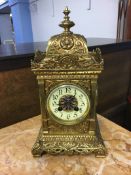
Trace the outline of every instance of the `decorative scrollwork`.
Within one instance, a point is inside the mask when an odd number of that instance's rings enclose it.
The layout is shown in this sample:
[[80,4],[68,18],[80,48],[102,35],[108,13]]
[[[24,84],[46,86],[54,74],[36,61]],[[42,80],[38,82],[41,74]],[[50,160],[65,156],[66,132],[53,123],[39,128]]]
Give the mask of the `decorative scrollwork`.
[[38,50],[36,50],[34,58],[34,62],[38,63],[42,61],[40,60],[43,60],[45,58],[46,52],[42,52]]
[[98,157],[104,157],[107,153],[103,143],[95,136],[81,135],[65,135],[61,136],[57,135],[50,135],[46,136],[43,135],[39,140],[40,143],[38,148],[34,146],[32,152],[37,154],[34,154],[34,156],[38,156],[38,153],[40,154],[39,156],[41,156],[42,151],[51,154],[67,154],[71,155],[76,154],[83,154],[96,153],[94,154]]
[[89,129],[89,122],[86,120],[85,120],[82,122],[76,125],[69,126],[61,125],[57,123],[53,120],[50,119],[48,122],[49,124],[49,128],[47,129],[51,132],[49,133],[60,134],[58,133],[64,134],[68,134],[68,133],[72,134],[77,133],[82,133],[80,134],[84,133],[87,133]]
[[[69,80],[65,82],[64,78],[63,80],[46,80],[45,83],[45,91],[47,95],[53,87],[54,89],[54,86],[58,86],[58,85],[66,83],[64,84],[73,84],[77,85],[81,87],[89,94],[91,86],[90,88],[90,80],[81,80],[83,81],[79,80]],[[74,77],[76,76],[75,74]]]
[[103,60],[101,56],[101,52],[98,48],[92,52],[88,52],[87,42],[84,36],[78,34],[74,34],[69,30],[74,24],[73,22],[69,20],[69,16],[68,15],[70,12],[68,8],[64,10],[64,15],[65,13],[64,21],[59,25],[65,29],[65,31],[64,32],[58,35],[53,36],[48,42],[48,47],[47,45],[46,53],[43,53],[39,51],[36,52],[34,59],[34,61],[32,61],[32,69],[39,69],[46,70],[44,69],[55,70],[93,70],[100,69],[100,71],[103,67]]
[[74,45],[74,43],[73,38],[66,36],[64,36],[61,38],[60,45],[63,49],[67,49],[67,50],[71,49]]
[[32,68],[36,68],[40,67],[42,69],[58,69],[56,70],[70,69],[74,70],[75,69],[79,70],[81,69],[86,70],[100,68],[102,67],[98,64],[94,64],[96,60],[91,58],[80,58],[77,56],[67,55],[63,55],[65,56],[58,56],[57,60],[52,58],[52,59],[45,58],[44,62],[38,65],[38,64],[33,65],[32,63]]
[[[77,55],[65,54],[61,54],[54,56],[53,56],[50,58],[46,57],[44,58],[44,54],[41,54],[41,52],[38,52],[36,53],[37,59],[34,60],[34,62],[32,62],[32,68],[49,69],[54,69],[60,70],[67,69],[71,70],[69,69],[75,70],[73,69],[81,70],[79,69],[86,70],[92,70],[99,69],[103,68],[103,60],[101,56],[99,48],[98,50],[97,48],[96,52],[89,53],[88,56]],[[38,63],[39,60],[41,60],[42,61]],[[42,60],[43,57],[44,59]]]

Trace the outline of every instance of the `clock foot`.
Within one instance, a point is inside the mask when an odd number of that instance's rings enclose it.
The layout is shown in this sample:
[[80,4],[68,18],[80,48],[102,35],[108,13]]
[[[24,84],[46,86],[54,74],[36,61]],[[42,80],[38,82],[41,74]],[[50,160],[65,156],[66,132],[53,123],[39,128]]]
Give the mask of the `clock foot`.
[[39,134],[35,143],[33,146],[32,150],[31,151],[34,157],[41,157],[45,152],[43,148],[43,144],[40,140],[42,139],[40,139],[43,134],[43,129],[42,126],[39,132]]
[[100,145],[100,148],[95,152],[95,156],[98,158],[102,158],[106,156],[107,155],[107,151],[104,145]]
[[42,150],[42,145],[38,142],[40,141],[36,141],[36,142],[33,147],[32,149],[32,153],[34,157],[41,157],[44,153],[43,148]]

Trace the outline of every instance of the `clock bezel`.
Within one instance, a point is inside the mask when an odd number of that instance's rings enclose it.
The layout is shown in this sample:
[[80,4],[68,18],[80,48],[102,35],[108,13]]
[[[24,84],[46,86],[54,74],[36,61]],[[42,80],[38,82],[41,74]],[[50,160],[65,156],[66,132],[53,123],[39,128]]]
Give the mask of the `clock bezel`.
[[[47,99],[46,108],[49,115],[54,121],[60,124],[65,125],[73,125],[78,124],[84,120],[88,115],[90,111],[90,105],[91,107],[90,100],[88,93],[86,92],[85,91],[82,87],[74,83],[62,83],[60,84],[59,84],[50,90],[49,95],[48,93]],[[78,90],[79,88],[81,92],[82,91],[83,94],[84,92],[84,96],[85,94],[87,98],[86,98],[88,102],[88,105],[86,110],[84,114],[80,117],[76,119],[67,121],[61,119],[55,116],[50,108],[49,101],[50,98],[49,98],[52,94],[54,90],[60,87],[69,86],[67,85],[75,86]]]

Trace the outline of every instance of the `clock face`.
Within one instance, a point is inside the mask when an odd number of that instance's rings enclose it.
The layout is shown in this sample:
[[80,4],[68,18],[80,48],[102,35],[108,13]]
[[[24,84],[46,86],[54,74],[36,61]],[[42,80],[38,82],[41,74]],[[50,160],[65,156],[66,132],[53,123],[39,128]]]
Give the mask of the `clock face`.
[[89,112],[90,107],[90,103],[88,95],[80,88],[74,85],[70,84],[66,85],[63,85],[59,86],[52,90],[47,99],[47,109],[49,113],[53,119],[62,124],[69,125],[76,124],[80,122],[86,117]]

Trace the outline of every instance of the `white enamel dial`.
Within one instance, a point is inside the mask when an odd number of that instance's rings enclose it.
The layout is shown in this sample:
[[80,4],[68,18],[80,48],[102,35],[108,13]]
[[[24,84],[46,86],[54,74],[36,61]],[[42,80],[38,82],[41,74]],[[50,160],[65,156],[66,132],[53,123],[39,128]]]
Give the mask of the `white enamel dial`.
[[47,107],[48,111],[54,119],[58,122],[62,124],[69,125],[78,123],[84,119],[84,117],[86,117],[89,112],[90,107],[90,103],[88,95],[80,88],[77,86],[70,84],[66,85],[63,85],[59,86],[52,90],[47,99]]

